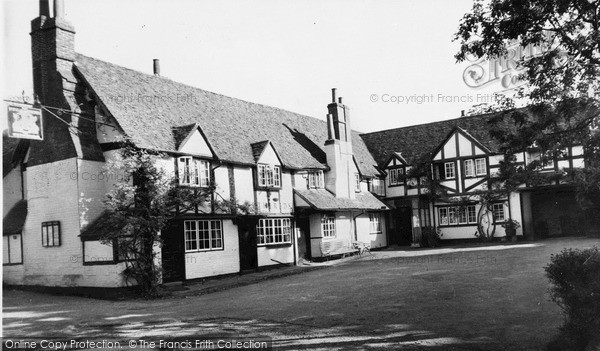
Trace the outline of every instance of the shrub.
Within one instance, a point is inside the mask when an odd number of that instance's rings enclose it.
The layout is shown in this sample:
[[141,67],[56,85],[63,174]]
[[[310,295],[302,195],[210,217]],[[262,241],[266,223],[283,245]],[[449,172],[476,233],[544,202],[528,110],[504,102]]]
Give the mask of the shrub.
[[565,321],[562,327],[563,337],[568,339],[574,350],[584,350],[600,330],[600,253],[597,247],[582,250],[576,249],[564,249],[560,254],[552,255],[551,262],[545,268],[546,273],[553,286],[550,290],[552,300],[560,306],[565,316]]
[[431,226],[427,226],[422,228],[421,240],[420,245],[421,243],[421,247],[435,247],[439,246],[440,242],[440,234],[441,232],[439,228],[434,228]]
[[516,220],[512,219],[510,219],[501,225],[505,230],[505,233],[508,238],[514,237],[516,234],[516,230],[520,227],[520,223]]

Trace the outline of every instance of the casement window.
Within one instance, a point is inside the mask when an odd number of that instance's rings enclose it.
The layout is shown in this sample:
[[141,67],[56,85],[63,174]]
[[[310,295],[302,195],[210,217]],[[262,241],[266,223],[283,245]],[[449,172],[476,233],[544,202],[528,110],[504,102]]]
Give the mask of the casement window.
[[13,234],[9,235],[3,235],[3,242],[2,246],[3,250],[3,265],[12,265],[23,264],[22,249],[22,234]]
[[385,191],[384,182],[380,179],[373,179],[371,183],[371,192],[376,194],[380,196],[385,196]]
[[308,189],[316,189],[323,188],[324,186],[324,179],[323,172],[321,171],[318,171],[314,172],[309,172],[308,175]]
[[485,175],[487,174],[486,165],[486,159],[484,158],[477,158],[479,159],[475,159],[475,172],[477,176]]
[[258,178],[258,186],[263,187],[277,187],[277,188],[281,187],[281,170],[280,166],[276,166],[264,164],[258,164],[257,168]]
[[454,179],[455,177],[455,163],[453,162],[447,162],[445,163],[444,164],[444,179]]
[[371,213],[369,214],[370,228],[370,234],[380,234],[382,233],[381,224],[381,215],[378,213]]
[[359,173],[355,173],[355,192],[360,192],[361,190],[361,185],[360,187],[361,182],[360,175]]
[[505,203],[496,203],[492,204],[492,207],[494,222],[503,222],[506,220],[505,211]]
[[464,162],[465,177],[474,177],[475,175],[475,170],[474,161],[470,159],[466,160]]
[[439,213],[439,225],[447,225],[449,224],[448,215],[448,208],[446,207],[441,207],[438,209]]
[[42,241],[42,247],[53,247],[61,245],[61,240],[60,221],[50,221],[48,222],[43,222],[41,227]]
[[260,219],[257,225],[257,241],[258,245],[264,245],[287,244],[291,243],[291,220],[288,218],[268,218],[264,219]]
[[438,207],[439,221],[439,225],[453,225],[476,224],[476,205],[467,205],[462,207]]
[[402,168],[396,168],[392,169],[389,169],[388,178],[389,176],[389,185],[398,185],[403,184],[403,181],[402,176],[404,173],[404,169]]
[[179,157],[178,162],[179,181],[180,185],[207,187],[210,185],[210,163],[205,160],[201,160],[185,156],[187,157]]
[[223,250],[223,240],[222,221],[218,220],[186,220],[184,223],[184,228],[185,250],[187,252],[207,251],[214,250]]
[[327,214],[323,214],[321,220],[322,234],[324,238],[329,238],[336,237],[336,232],[335,219],[334,215]]
[[474,205],[468,205],[467,207],[467,211],[468,223],[477,223],[476,206]]
[[456,207],[450,207],[448,210],[449,225],[457,224],[458,223],[457,219],[457,212],[458,212]]

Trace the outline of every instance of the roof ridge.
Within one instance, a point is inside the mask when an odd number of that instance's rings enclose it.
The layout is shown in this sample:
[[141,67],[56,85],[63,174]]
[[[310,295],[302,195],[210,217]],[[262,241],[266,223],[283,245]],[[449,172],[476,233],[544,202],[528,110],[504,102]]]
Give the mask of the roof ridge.
[[498,114],[502,112],[510,111],[509,109],[504,111],[499,111],[486,113],[482,114],[462,116],[454,118],[437,121],[415,124],[407,126],[387,129],[382,130],[373,132],[365,133],[361,133],[360,136],[366,135],[370,135],[387,132],[418,127],[419,127],[453,121],[460,120],[475,118],[479,118],[490,117],[491,115]]
[[[116,66],[120,68],[150,77],[154,77],[158,79],[162,79],[167,80],[175,84],[184,86],[214,95],[223,97],[254,105],[287,112],[287,113],[291,113],[301,117],[306,117],[311,118],[326,124],[326,120],[292,111],[281,108],[278,107],[250,101],[226,95],[207,90],[188,84],[180,82],[164,76],[158,76],[148,73],[130,68],[124,66],[99,59],[76,52],[76,56],[81,56],[85,58],[111,65]],[[355,132],[360,133],[359,131],[353,130]]]

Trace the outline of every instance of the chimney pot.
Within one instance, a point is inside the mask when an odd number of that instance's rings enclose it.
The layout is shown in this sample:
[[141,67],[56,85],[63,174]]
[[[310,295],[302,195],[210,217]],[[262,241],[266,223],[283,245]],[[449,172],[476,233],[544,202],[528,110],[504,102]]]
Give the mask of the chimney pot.
[[337,97],[337,90],[338,89],[334,88],[332,90],[332,102],[335,103],[336,103]]
[[465,110],[461,110],[461,117],[465,117]]
[[49,0],[40,0],[39,3],[39,15],[41,16],[50,17]]
[[57,18],[64,18],[64,1],[62,0],[54,0],[54,17]]
[[160,63],[159,59],[153,59],[153,67],[154,75],[159,76],[160,76]]
[[344,103],[342,101],[342,97],[339,97],[338,100],[339,104],[340,104]]

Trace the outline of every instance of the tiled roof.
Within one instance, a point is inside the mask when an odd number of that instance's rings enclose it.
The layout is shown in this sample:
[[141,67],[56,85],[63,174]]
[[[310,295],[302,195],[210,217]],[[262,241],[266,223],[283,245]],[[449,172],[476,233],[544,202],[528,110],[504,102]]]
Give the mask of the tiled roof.
[[[498,114],[486,114],[482,115],[467,116],[449,120],[369,133],[360,135],[380,167],[383,166],[395,152],[401,152],[403,157],[407,160],[409,164],[413,164],[419,160],[427,159],[433,157],[432,153],[449,135],[454,128],[459,127],[468,133],[492,152],[497,151],[499,145],[495,139],[490,135],[490,131],[497,126],[491,122]],[[506,118],[501,122],[502,128],[514,128],[514,125],[509,125]]]
[[3,219],[3,236],[22,233],[22,231],[28,212],[28,206],[26,200],[20,200],[14,205]]
[[13,170],[16,165],[25,158],[30,144],[30,141],[26,139],[20,139],[12,138],[8,137],[8,131],[4,130],[2,135],[3,169],[3,177],[4,177]]
[[346,210],[386,210],[389,208],[386,205],[369,192],[364,192],[356,193],[356,199],[342,198],[338,198],[326,189],[313,189],[301,190],[295,189],[294,191],[298,196],[311,205],[312,208],[319,210],[329,210],[333,211]]
[[[166,78],[142,73],[82,55],[77,54],[75,66],[83,78],[101,100],[126,134],[140,147],[174,152],[176,148],[175,138],[170,133],[173,127],[198,123],[218,157],[225,161],[247,164],[255,164],[251,144],[268,139],[278,152],[285,167],[296,169],[311,168],[326,169],[326,159],[323,147],[327,137],[327,125],[325,121],[272,107],[253,103],[210,92],[172,81]],[[353,132],[352,138],[354,150],[361,173],[366,176],[376,175],[375,162],[357,132]]]

